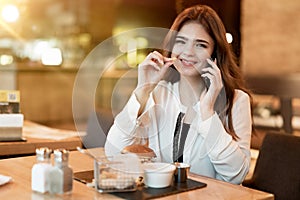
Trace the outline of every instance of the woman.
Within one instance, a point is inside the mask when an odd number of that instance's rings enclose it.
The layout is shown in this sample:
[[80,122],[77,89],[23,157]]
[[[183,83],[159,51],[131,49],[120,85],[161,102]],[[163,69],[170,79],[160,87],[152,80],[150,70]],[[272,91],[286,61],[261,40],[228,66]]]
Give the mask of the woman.
[[[117,116],[114,124],[109,132],[105,146],[106,153],[110,155],[119,153],[126,146],[143,142],[137,137],[144,137],[137,129],[135,125],[140,123],[147,128],[147,139],[146,143],[156,153],[158,161],[169,162],[184,162],[191,165],[190,171],[202,175],[211,177],[233,183],[240,184],[248,173],[250,162],[250,149],[251,129],[252,125],[250,96],[244,88],[240,70],[236,65],[233,54],[225,38],[226,31],[218,15],[209,6],[197,5],[185,10],[177,16],[165,40],[164,55],[156,51],[149,54],[139,66],[138,71],[138,85],[125,107]],[[168,80],[174,77],[174,72],[179,74],[179,78],[173,82]]]

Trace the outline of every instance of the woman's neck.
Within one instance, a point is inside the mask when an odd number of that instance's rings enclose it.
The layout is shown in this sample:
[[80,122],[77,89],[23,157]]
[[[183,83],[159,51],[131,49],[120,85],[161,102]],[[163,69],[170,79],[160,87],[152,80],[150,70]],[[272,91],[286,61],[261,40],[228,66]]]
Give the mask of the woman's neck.
[[193,106],[196,102],[200,100],[200,96],[205,89],[205,86],[203,81],[201,77],[189,77],[181,76],[180,78],[179,85],[179,89],[180,97],[182,104],[188,107],[189,107]]

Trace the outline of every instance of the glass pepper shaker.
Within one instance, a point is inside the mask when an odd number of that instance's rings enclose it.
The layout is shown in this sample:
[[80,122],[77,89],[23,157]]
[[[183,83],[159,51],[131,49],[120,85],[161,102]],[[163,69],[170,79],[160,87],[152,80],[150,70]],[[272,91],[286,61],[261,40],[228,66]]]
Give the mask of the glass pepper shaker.
[[73,171],[68,162],[69,156],[69,151],[68,151],[64,149],[58,149],[54,150],[54,166],[50,173],[50,193],[53,194],[61,194],[70,193],[72,192],[73,182]]

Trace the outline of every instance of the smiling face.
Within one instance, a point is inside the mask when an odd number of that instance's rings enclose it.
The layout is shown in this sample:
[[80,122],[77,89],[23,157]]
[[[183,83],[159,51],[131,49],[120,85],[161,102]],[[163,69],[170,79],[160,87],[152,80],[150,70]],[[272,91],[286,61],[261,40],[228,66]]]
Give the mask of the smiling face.
[[212,53],[214,48],[214,44],[213,40],[203,27],[198,22],[191,22],[185,23],[179,31],[176,37],[172,52],[172,57],[176,57],[179,58],[175,61],[174,65],[181,75],[186,76],[199,76],[200,72],[201,72],[202,68],[206,66],[206,59],[209,58]]

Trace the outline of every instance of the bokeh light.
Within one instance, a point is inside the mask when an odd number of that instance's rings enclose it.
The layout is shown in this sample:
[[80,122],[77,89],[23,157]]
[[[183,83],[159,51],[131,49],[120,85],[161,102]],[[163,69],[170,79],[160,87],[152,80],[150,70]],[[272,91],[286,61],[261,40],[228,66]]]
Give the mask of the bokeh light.
[[7,22],[11,22],[9,23],[16,22],[18,20],[19,16],[20,15],[19,10],[15,5],[12,5],[8,4],[10,5],[5,5],[2,10],[1,15],[2,13],[2,18]]
[[226,33],[226,39],[228,43],[232,43],[233,41],[233,37],[231,33]]

